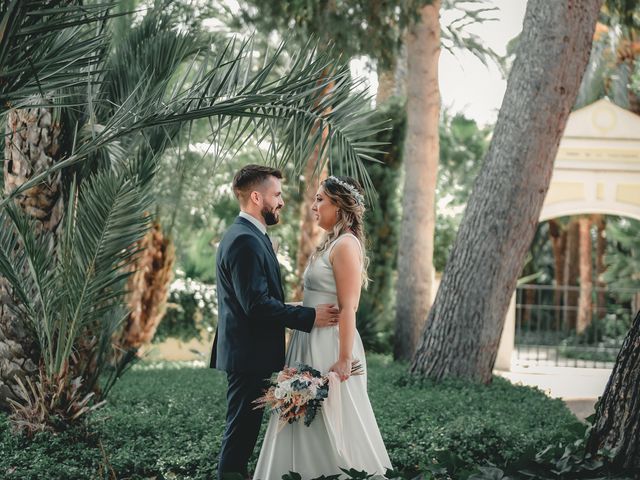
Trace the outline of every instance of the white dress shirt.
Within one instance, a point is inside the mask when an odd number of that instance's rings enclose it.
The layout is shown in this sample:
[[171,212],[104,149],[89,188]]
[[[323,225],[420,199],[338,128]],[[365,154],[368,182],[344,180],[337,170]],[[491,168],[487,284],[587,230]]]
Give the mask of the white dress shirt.
[[253,216],[243,211],[240,211],[239,216],[248,220],[260,230],[262,234],[266,234],[267,233],[267,229],[265,225]]

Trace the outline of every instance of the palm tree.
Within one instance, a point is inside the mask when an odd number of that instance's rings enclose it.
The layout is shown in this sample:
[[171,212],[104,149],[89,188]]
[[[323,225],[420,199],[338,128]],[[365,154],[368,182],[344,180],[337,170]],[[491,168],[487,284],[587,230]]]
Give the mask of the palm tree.
[[[91,68],[99,59],[103,35],[88,34],[86,27],[104,19],[108,14],[105,6],[88,6],[81,10],[65,7],[66,1],[28,2],[16,0],[0,3],[0,90],[1,112],[7,118],[3,167],[4,193],[8,195],[35,175],[52,166],[63,156],[67,147],[64,143],[59,115],[51,107],[53,100],[42,93],[57,90],[63,91],[77,84],[79,75],[89,78],[96,72]],[[16,380],[32,374],[36,371],[39,348],[22,320],[9,308],[14,298],[11,286],[0,275],[0,371],[0,408],[8,406],[4,399],[15,396]],[[16,198],[16,202],[26,214],[35,219],[35,228],[40,231],[55,232],[61,219],[63,205],[62,178],[59,172]],[[69,99],[60,94],[54,101],[59,105],[67,104]],[[8,110],[15,105],[24,108]]]
[[[100,48],[103,44],[104,36],[89,30],[85,27],[104,21],[108,18],[109,5],[85,5],[80,10],[67,0],[26,1],[22,0],[8,0],[0,3],[0,103],[2,111],[20,104],[20,102],[32,95],[42,95],[56,89],[60,90],[85,82],[86,78],[80,80],[79,73],[89,77],[94,73],[87,68],[97,63],[100,58]],[[64,95],[58,95],[56,101],[60,104],[69,103]]]
[[[51,108],[74,134],[72,146],[63,156],[5,194],[1,202],[0,272],[13,291],[2,303],[37,342],[39,371],[35,381],[18,383],[19,402],[13,402],[15,421],[26,429],[53,428],[54,412],[69,421],[80,417],[94,405],[94,393],[103,399],[124,368],[127,358],[105,378],[101,376],[112,348],[111,340],[127,314],[124,300],[125,284],[150,220],[148,213],[155,200],[149,195],[160,155],[181,130],[197,119],[208,118],[219,161],[238,149],[248,136],[269,144],[268,161],[280,167],[288,163],[299,175],[310,152],[317,148],[328,151],[332,161],[342,162],[353,171],[365,172],[362,162],[372,147],[367,137],[381,127],[369,125],[366,94],[356,93],[347,66],[318,53],[311,43],[298,52],[282,76],[274,76],[274,67],[284,56],[283,46],[257,64],[248,43],[214,41],[211,49],[196,50],[197,42],[170,29],[171,22],[156,10],[124,43],[100,34],[100,63],[87,64],[64,91],[51,89],[53,102],[74,103],[82,108]],[[56,175],[63,179],[63,215],[56,233],[36,228],[37,224],[14,203]],[[153,37],[143,64],[138,42],[144,36]],[[367,188],[372,188],[366,174],[361,179]],[[64,393],[51,402],[52,391]],[[328,94],[320,95],[328,84],[333,86]],[[60,7],[60,15],[70,10]]]

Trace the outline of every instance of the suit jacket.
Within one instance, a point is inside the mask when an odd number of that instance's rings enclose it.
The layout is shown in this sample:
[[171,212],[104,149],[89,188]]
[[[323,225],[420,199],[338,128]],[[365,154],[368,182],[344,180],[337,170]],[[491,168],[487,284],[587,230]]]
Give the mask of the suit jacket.
[[283,369],[285,357],[285,327],[310,332],[315,320],[315,308],[285,305],[279,264],[269,240],[256,226],[239,216],[225,234],[219,245],[216,259],[217,271],[218,323],[212,351],[210,367],[233,373],[269,373]]

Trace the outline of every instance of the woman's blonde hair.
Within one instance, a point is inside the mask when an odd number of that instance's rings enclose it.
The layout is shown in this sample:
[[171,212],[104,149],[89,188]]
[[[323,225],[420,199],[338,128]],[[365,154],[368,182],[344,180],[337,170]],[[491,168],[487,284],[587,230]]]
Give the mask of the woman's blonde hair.
[[362,285],[366,290],[369,280],[367,273],[369,259],[366,254],[364,222],[364,215],[365,211],[363,189],[356,180],[350,177],[337,177],[331,176],[322,182],[323,191],[332,204],[338,207],[338,217],[333,229],[329,231],[312,256],[311,261],[318,257],[327,251],[332,242],[345,233],[351,233],[359,240],[362,251]]

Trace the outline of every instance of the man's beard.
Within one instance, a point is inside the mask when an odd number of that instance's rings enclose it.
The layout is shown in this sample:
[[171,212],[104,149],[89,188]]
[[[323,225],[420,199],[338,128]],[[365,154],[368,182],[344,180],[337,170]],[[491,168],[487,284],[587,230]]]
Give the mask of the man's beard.
[[261,214],[264,219],[267,226],[276,225],[279,221],[279,217],[277,213],[279,209],[271,210],[265,207],[261,210]]

